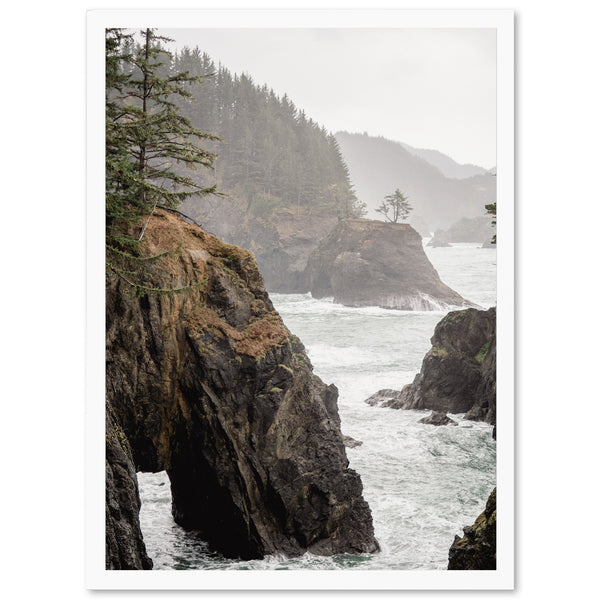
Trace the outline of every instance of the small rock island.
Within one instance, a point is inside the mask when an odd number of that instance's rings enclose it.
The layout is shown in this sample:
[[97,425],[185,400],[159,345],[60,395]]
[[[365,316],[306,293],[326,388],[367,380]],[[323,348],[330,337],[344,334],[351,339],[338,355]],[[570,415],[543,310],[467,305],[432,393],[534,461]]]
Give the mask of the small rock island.
[[468,307],[473,305],[442,282],[437,272],[427,257],[423,249],[421,236],[409,224],[363,219],[344,219],[319,244],[309,257],[306,269],[306,285],[314,298],[333,297],[335,302],[354,307],[377,306],[388,309],[411,310],[443,310],[452,307]]

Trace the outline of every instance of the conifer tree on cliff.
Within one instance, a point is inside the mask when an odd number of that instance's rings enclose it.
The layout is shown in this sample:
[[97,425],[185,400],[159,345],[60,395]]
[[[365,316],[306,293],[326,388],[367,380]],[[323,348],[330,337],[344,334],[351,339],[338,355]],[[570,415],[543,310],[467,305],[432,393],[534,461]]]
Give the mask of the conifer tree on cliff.
[[[215,187],[203,187],[192,177],[175,168],[178,164],[193,169],[199,166],[211,168],[216,155],[198,147],[202,140],[215,140],[219,138],[195,128],[189,120],[181,115],[174,102],[176,96],[189,100],[191,95],[187,88],[189,83],[202,81],[200,77],[192,76],[187,72],[171,72],[172,55],[160,45],[173,40],[157,35],[152,28],[141,31],[141,43],[131,50],[132,35],[117,29],[109,29],[106,33],[106,192],[107,246],[117,249],[133,250],[142,239],[149,219],[157,207],[175,208],[189,196],[215,193]],[[138,223],[137,233],[131,233],[131,223]]]
[[379,208],[376,209],[376,212],[382,213],[387,221],[395,223],[399,220],[405,220],[412,209],[412,208],[408,202],[408,198],[398,189],[391,195],[385,196]]
[[[496,216],[496,202],[493,203],[485,205],[486,213],[491,215]],[[494,234],[492,238],[490,243],[492,244],[496,244],[496,234]],[[496,225],[496,220],[494,219],[491,223],[493,227],[494,226]]]

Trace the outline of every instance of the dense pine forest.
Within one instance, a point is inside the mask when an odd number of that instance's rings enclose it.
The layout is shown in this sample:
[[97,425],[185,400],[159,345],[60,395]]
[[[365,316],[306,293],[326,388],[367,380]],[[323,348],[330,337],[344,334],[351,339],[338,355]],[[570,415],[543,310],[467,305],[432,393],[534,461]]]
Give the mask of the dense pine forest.
[[177,100],[180,113],[189,118],[195,127],[218,136],[221,141],[211,143],[208,148],[217,155],[214,170],[202,184],[208,186],[213,183],[235,203],[237,208],[255,217],[262,217],[282,208],[292,209],[296,215],[325,214],[343,217],[360,216],[362,210],[353,191],[348,172],[335,137],[296,107],[286,95],[279,98],[271,88],[255,84],[249,74],[234,75],[222,65],[216,66],[210,57],[198,48],[191,49],[186,47],[174,55],[165,68],[177,72],[188,72],[193,76],[200,76],[203,80],[187,84],[194,101]]
[[217,67],[209,56],[198,48],[168,52],[170,40],[149,29],[140,36],[115,29],[107,34],[107,237],[112,249],[135,248],[145,233],[132,235],[129,226],[152,214],[157,207],[177,209],[226,241],[253,251],[270,290],[304,290],[302,275],[309,252],[339,219],[363,216],[366,207],[357,200],[336,137],[297,108],[287,96],[278,97],[271,88],[256,85],[248,74],[233,75],[222,64]]

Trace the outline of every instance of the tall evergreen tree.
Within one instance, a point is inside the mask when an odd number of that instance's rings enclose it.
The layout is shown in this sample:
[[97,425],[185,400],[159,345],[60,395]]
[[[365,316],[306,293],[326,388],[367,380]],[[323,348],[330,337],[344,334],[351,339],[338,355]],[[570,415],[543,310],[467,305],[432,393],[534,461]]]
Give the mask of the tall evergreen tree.
[[[280,98],[265,85],[257,86],[248,74],[232,75],[222,64],[216,68],[209,56],[196,48],[192,50],[184,47],[171,59],[172,69],[176,71],[187,71],[195,77],[203,77],[215,73],[213,77],[206,78],[202,83],[186,83],[185,87],[198,100],[194,105],[179,97],[173,98],[180,113],[191,121],[194,127],[213,132],[224,141],[217,148],[212,140],[204,140],[203,146],[209,151],[218,153],[213,172],[204,171],[198,180],[206,188],[218,183],[220,190],[231,194],[231,210],[268,217],[273,216],[280,210],[292,210],[300,218],[310,215],[338,216],[342,218],[360,216],[364,213],[354,194],[347,169],[334,137],[299,110],[286,95]],[[188,202],[185,210],[203,215],[203,204]],[[180,164],[176,169],[177,173],[189,175],[189,171]]]
[[[491,215],[496,216],[496,202],[493,203],[485,205],[486,210],[486,214],[490,214]],[[496,234],[494,234],[490,242],[492,244],[496,244],[497,239],[496,238]],[[496,220],[494,219],[491,223],[493,227],[494,226],[496,225]]]
[[[171,70],[172,55],[161,44],[172,40],[155,34],[150,28],[141,32],[141,43],[133,53],[124,54],[118,50],[123,46],[122,32],[107,31],[107,100],[107,140],[118,140],[118,168],[109,168],[107,151],[107,198],[112,200],[110,209],[111,229],[107,236],[107,242],[123,242],[124,234],[112,235],[123,221],[151,215],[157,206],[174,208],[192,195],[204,195],[215,192],[215,186],[204,187],[188,174],[188,170],[200,166],[212,168],[215,155],[196,144],[204,140],[219,139],[193,126],[190,120],[180,113],[173,98],[190,99],[189,83],[201,81],[201,77]],[[138,236],[141,241],[145,230],[146,219]],[[114,68],[119,63],[127,63],[120,71]]]
[[106,58],[105,81],[106,107],[105,119],[106,123],[105,131],[106,223],[106,231],[107,245],[125,247],[131,250],[135,244],[133,239],[124,232],[131,223],[139,220],[139,215],[132,208],[130,197],[135,178],[135,165],[132,159],[127,135],[122,125],[124,114],[122,96],[130,76],[129,66],[132,55],[132,34],[127,34],[121,29],[106,29]]

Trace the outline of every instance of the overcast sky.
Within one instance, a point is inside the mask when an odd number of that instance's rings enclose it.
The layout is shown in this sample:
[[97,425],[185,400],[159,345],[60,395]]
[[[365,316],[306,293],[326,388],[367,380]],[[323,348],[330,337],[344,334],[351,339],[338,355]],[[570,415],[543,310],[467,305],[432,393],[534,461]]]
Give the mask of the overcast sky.
[[379,135],[417,147],[437,149],[449,155],[460,163],[473,163],[489,169],[496,164],[496,33],[494,29],[163,29],[159,32],[175,39],[177,46],[197,46],[234,73],[247,72],[259,86],[265,83],[279,95],[286,93],[298,108],[332,132],[342,130]]

